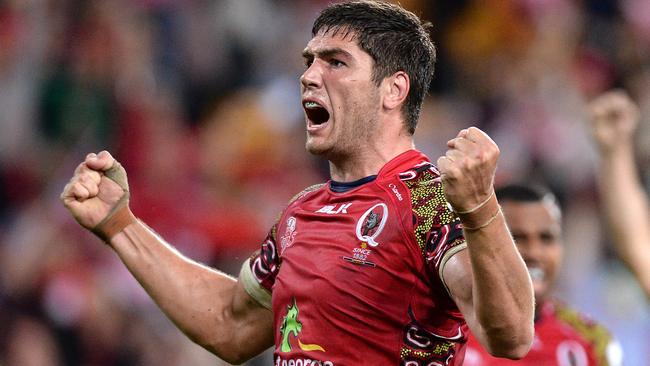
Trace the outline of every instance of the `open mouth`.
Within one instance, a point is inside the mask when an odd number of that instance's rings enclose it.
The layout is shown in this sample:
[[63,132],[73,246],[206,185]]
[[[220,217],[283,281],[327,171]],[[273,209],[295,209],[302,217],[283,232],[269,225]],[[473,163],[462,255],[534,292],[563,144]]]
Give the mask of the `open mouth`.
[[316,102],[312,101],[304,101],[303,105],[306,115],[310,122],[314,125],[321,125],[328,121],[330,117],[329,112],[322,106]]

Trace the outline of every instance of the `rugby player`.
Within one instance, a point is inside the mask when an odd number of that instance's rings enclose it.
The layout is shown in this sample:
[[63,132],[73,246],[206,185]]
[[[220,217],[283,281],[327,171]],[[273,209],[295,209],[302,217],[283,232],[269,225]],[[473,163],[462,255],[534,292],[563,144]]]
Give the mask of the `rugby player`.
[[464,129],[448,142],[448,152],[434,164],[414,147],[413,138],[422,103],[433,75],[435,49],[427,30],[429,25],[399,6],[380,1],[353,1],[329,5],[314,22],[311,39],[302,53],[306,68],[300,79],[307,134],[306,150],[329,160],[331,180],[300,192],[289,204],[260,247],[244,264],[237,280],[192,261],[177,252],[130,211],[126,170],[107,152],[87,155],[62,193],[62,200],[76,220],[105,240],[170,319],[193,340],[230,363],[241,363],[274,345],[275,365],[461,365],[468,327],[492,355],[518,359],[527,353],[533,337],[533,292],[530,277],[507,228],[492,187],[500,148],[482,131],[474,127]]

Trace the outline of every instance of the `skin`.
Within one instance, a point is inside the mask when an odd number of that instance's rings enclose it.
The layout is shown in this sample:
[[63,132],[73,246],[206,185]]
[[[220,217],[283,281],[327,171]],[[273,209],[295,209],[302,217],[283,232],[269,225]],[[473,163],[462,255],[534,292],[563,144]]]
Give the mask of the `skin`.
[[404,72],[398,72],[386,78],[377,86],[371,78],[374,60],[358,46],[352,35],[325,33],[320,32],[310,41],[303,52],[306,68],[300,79],[301,85],[303,107],[306,101],[314,101],[329,111],[330,117],[327,122],[319,126],[314,124],[305,112],[307,135],[306,147],[309,152],[326,157],[330,162],[330,172],[333,180],[344,182],[353,181],[377,173],[381,167],[395,156],[414,147],[412,138],[406,131],[402,117],[401,107],[408,94],[409,78]]
[[[485,228],[466,233],[469,248],[452,257],[443,274],[450,291],[477,337],[496,356],[519,358],[524,356],[531,344],[533,333],[533,301],[532,286],[524,264],[516,249],[494,198],[492,184],[499,150],[492,140],[478,128],[469,128],[449,142],[449,151],[439,164],[448,199],[453,207],[465,210],[489,199],[487,204],[460,219],[473,224],[495,217]],[[351,35],[320,33],[311,40],[303,53],[307,67],[300,79],[303,105],[310,100],[329,110],[329,121],[316,127],[306,112],[307,150],[329,159],[332,179],[339,181],[352,181],[377,173],[385,163],[414,146],[412,136],[407,133],[401,109],[408,93],[410,83],[408,75],[400,71],[386,78],[377,86],[371,81],[372,59],[358,47]],[[117,234],[108,243],[169,318],[194,341],[231,363],[243,362],[273,344],[272,313],[255,302],[236,280],[184,258],[139,220]],[[82,226],[92,228],[108,213],[123,192],[102,174],[113,165],[115,159],[107,152],[87,156],[62,193],[62,201]]]
[[472,332],[487,351],[494,356],[516,359],[524,357],[530,348],[533,337],[534,298],[532,284],[524,263],[512,239],[494,194],[493,182],[499,153],[498,146],[482,131],[474,127],[460,131],[457,137],[448,142],[448,152],[437,161],[444,185],[446,198],[458,214],[465,227],[464,234],[468,247],[452,257],[443,270],[443,279]]
[[501,203],[503,212],[518,249],[527,267],[539,274],[532,276],[536,302],[536,313],[539,309],[539,305],[545,302],[550,296],[563,259],[563,247],[561,239],[561,220],[559,208],[553,203],[545,201],[529,202],[506,201]]
[[640,119],[639,108],[625,92],[617,90],[605,93],[595,99],[588,105],[593,139],[598,148],[600,161],[597,179],[602,208],[615,247],[621,258],[635,275],[647,297],[650,298],[650,252],[648,248],[650,241],[650,208],[647,195],[642,186],[637,171],[634,153],[634,134]]

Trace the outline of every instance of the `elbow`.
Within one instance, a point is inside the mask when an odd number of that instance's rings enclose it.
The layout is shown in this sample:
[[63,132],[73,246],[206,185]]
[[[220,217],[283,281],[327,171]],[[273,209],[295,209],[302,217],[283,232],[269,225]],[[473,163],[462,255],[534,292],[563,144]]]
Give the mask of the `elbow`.
[[515,330],[511,328],[507,329],[502,328],[487,333],[488,343],[486,349],[493,357],[505,358],[515,360],[519,360],[526,356],[532,345],[534,334],[534,328],[532,324],[528,326],[517,326]]
[[238,347],[235,343],[235,338],[234,334],[230,334],[219,332],[204,332],[200,334],[191,334],[186,331],[186,334],[190,340],[213,354],[222,360],[232,365],[239,365],[244,363],[249,360],[251,356],[242,351],[243,347]]
[[234,365],[240,365],[248,361],[251,357],[243,352],[239,352],[240,347],[235,347],[231,344],[226,344],[223,342],[197,342],[196,340],[192,340],[196,343],[212,353],[221,359],[229,364]]
[[232,355],[228,357],[220,357],[221,359],[229,364],[234,365],[241,365],[245,363],[245,362],[249,360],[249,357],[245,357],[242,355]]
[[505,358],[513,360],[519,360],[525,357],[529,350],[531,345],[522,343],[520,344],[514,344],[507,347],[491,347],[489,352],[492,356],[500,358]]

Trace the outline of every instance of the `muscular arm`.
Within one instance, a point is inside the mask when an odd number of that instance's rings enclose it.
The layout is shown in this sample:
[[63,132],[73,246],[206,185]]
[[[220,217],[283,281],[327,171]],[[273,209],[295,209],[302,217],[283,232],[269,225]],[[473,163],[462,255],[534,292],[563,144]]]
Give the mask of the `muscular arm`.
[[248,295],[240,282],[224,274],[185,258],[142,223],[138,222],[127,226],[124,230],[113,237],[110,244],[129,270],[168,317],[192,340],[228,362],[238,364],[260,353],[273,344],[272,317],[271,311],[263,307]]
[[633,140],[636,127],[640,119],[639,109],[627,94],[621,91],[606,92],[590,103],[589,110],[591,115],[593,136],[598,148],[600,159],[600,167],[597,179],[604,215],[610,230],[614,244],[621,258],[634,273],[646,294],[650,298],[650,245],[650,208],[647,195],[642,186],[636,169]]
[[125,170],[107,151],[99,154],[89,154],[77,168],[74,175],[61,194],[62,201],[79,224],[96,234],[110,245],[134,276],[168,317],[186,334],[194,341],[229,362],[239,364],[273,344],[272,313],[249,296],[240,282],[228,276],[185,258],[145,225],[134,217],[129,208],[129,188]]
[[442,277],[452,297],[465,317],[470,328],[480,342],[492,355],[516,359],[525,356],[532,343],[533,336],[534,298],[530,277],[508,230],[494,194],[493,181],[500,149],[482,130],[472,127],[459,133],[456,138],[449,141],[446,155],[437,160],[447,199],[463,223],[467,249],[456,254],[447,263],[443,269]]
[[506,226],[503,216],[500,212],[491,224],[480,230],[465,230],[465,237],[468,244],[467,249],[456,254],[449,260],[443,270],[443,278],[452,297],[463,314],[472,332],[479,342],[494,356],[517,359],[522,357],[528,352],[533,336],[533,319],[534,305],[532,287],[528,273]]

